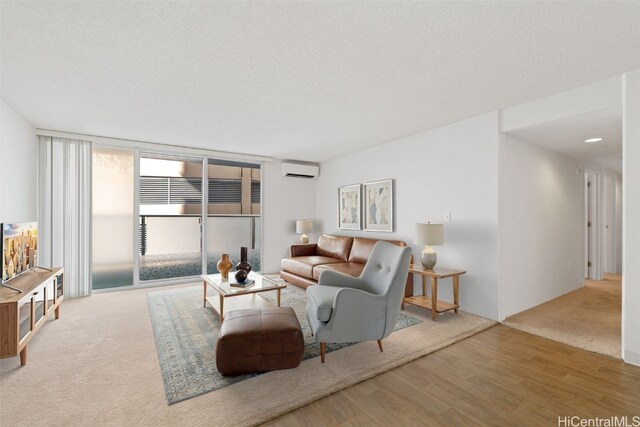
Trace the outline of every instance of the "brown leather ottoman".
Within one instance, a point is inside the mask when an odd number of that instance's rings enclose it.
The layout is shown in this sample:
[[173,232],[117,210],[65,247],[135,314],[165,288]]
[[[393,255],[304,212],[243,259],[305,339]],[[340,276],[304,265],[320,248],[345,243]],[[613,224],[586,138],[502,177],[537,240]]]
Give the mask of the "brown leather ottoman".
[[216,351],[216,362],[218,371],[223,375],[228,376],[282,369],[296,368],[302,361],[304,350],[304,341],[302,331],[294,310],[290,307],[271,307],[269,308],[256,308],[232,311],[227,313],[221,326]]

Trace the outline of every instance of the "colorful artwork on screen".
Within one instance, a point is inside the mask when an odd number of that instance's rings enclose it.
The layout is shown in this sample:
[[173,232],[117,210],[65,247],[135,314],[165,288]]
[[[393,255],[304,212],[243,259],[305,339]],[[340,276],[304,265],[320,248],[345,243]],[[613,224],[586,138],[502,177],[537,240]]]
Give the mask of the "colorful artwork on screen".
[[36,221],[27,223],[8,223],[2,224],[2,282],[12,279],[36,266],[36,262],[38,247],[37,238],[38,240],[37,225]]

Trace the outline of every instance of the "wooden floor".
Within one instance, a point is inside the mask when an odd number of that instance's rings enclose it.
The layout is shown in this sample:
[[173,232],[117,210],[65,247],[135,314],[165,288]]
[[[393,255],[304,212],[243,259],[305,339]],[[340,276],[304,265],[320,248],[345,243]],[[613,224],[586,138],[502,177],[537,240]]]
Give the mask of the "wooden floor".
[[575,416],[586,418],[620,416],[640,416],[640,368],[603,356],[498,325],[472,337],[398,368],[348,388],[287,414],[267,424],[271,426],[306,426],[311,425],[350,426],[373,425],[472,425],[529,426],[533,425],[558,426],[558,416]]

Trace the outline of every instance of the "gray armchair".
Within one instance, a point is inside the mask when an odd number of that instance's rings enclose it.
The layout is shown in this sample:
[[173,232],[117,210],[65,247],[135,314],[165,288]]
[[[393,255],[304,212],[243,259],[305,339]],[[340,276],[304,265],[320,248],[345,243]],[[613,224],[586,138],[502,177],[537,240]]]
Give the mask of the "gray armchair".
[[320,343],[321,361],[325,361],[326,343],[358,342],[372,340],[377,340],[380,351],[382,351],[382,339],[388,336],[394,330],[402,303],[412,249],[408,247],[401,247],[381,241],[375,245],[360,277],[353,277],[330,270],[323,271],[320,275],[318,285],[308,287],[306,312],[308,322],[316,341]]

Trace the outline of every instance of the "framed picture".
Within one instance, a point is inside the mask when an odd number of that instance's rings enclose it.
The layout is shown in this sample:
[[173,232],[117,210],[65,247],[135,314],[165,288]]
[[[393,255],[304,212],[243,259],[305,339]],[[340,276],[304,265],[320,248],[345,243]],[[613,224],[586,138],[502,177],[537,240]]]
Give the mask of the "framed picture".
[[338,220],[338,228],[340,229],[361,230],[361,185],[358,184],[339,187]]
[[393,232],[393,180],[384,180],[362,184],[364,188],[363,194],[364,202],[363,206],[364,214],[364,230],[371,231],[376,231]]

